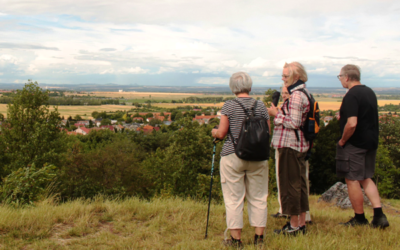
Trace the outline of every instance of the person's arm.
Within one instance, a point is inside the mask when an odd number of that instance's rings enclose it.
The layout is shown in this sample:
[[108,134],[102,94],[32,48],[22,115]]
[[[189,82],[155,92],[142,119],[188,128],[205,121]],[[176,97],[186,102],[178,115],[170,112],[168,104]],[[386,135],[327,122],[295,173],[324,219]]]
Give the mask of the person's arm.
[[221,115],[221,118],[220,123],[218,129],[212,129],[212,137],[222,140],[224,139],[228,132],[229,126],[229,120],[227,116],[225,115]]
[[342,137],[339,141],[339,146],[343,147],[350,138],[354,133],[355,132],[358,120],[356,116],[352,116],[354,117],[349,117],[345,126],[344,129]]

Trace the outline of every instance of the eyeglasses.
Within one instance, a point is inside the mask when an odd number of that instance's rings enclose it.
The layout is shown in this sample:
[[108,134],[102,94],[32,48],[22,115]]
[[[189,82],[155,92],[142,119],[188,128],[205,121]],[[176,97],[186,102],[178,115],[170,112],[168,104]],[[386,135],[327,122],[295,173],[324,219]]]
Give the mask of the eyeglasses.
[[289,76],[287,75],[282,75],[282,78],[289,78]]
[[343,75],[337,75],[337,77],[340,81],[340,77],[345,76]]

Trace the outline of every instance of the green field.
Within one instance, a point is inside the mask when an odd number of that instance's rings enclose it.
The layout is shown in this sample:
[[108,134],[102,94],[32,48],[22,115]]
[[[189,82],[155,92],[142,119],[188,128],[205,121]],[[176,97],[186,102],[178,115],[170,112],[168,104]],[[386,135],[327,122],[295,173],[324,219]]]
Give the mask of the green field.
[[[226,226],[225,221],[225,209],[223,204],[212,204],[211,210],[208,239],[204,239],[206,222],[207,203],[171,198],[162,199],[156,198],[150,201],[142,201],[136,198],[132,198],[124,200],[109,200],[99,197],[91,201],[79,200],[58,204],[56,200],[50,199],[37,203],[35,207],[21,208],[14,208],[4,205],[0,206],[0,249],[157,249],[226,249],[222,246],[223,234]],[[323,202],[317,202],[318,196],[310,196],[310,210],[314,225],[308,226],[308,232],[305,236],[290,237],[278,236],[273,233],[274,229],[280,228],[286,223],[284,219],[268,218],[265,242],[259,249],[399,249],[400,219],[396,210],[400,209],[399,201],[384,201],[385,205],[384,209],[391,226],[385,230],[374,229],[367,227],[348,228],[337,224],[348,220],[353,214],[352,210],[343,210]],[[242,239],[245,245],[244,249],[257,249],[250,243],[255,233],[248,223],[247,210],[245,207],[244,212],[244,225]],[[268,203],[270,215],[278,210],[276,197],[269,197]],[[366,208],[366,217],[371,221],[372,208]]]

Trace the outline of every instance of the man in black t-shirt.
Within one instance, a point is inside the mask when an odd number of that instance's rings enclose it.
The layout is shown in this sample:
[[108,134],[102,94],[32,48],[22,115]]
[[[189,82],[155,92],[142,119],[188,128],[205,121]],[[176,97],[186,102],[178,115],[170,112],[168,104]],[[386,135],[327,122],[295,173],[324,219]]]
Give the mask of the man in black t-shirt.
[[349,89],[343,100],[340,110],[340,127],[342,136],[337,145],[336,160],[336,169],[338,177],[344,177],[347,184],[349,197],[356,215],[349,221],[341,224],[348,226],[364,225],[368,225],[369,223],[364,214],[363,205],[363,194],[360,185],[361,184],[373,207],[374,211],[374,216],[370,226],[384,228],[390,226],[384,213],[383,215],[378,189],[375,184],[371,179],[374,176],[376,152],[378,147],[379,137],[379,128],[377,98],[374,92],[368,87],[360,83],[360,71],[358,67],[354,65],[347,65],[342,68],[338,77],[343,87]]

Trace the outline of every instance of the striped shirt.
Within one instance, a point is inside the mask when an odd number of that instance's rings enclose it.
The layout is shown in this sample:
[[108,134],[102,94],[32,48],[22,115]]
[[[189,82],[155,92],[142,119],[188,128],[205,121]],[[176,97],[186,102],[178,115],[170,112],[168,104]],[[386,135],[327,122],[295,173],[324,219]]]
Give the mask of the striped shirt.
[[[299,89],[304,89],[309,95],[309,92],[305,88],[305,84],[301,84],[292,90],[292,93],[289,100],[289,106],[287,107],[286,103],[282,106],[282,111],[280,109],[274,120],[274,131],[272,141],[272,146],[277,149],[278,148],[291,148],[299,152],[306,152],[309,148],[309,142],[306,140],[302,131],[300,128],[306,122],[307,114],[310,109],[309,101],[307,97],[303,92],[299,91],[293,91]],[[297,141],[296,133],[296,129],[298,131],[299,139]],[[286,115],[282,114],[284,109]]]
[[[229,128],[236,142],[239,136],[241,129],[243,120],[245,119],[246,115],[243,109],[239,104],[232,100],[228,100],[222,107],[221,114],[227,116],[229,121]],[[228,132],[227,138],[224,144],[222,149],[221,156],[226,156],[235,152],[234,146],[231,140],[231,137]],[[259,117],[263,117],[269,121],[269,116],[265,106],[262,101],[258,100],[257,103],[257,107],[255,111],[255,116]],[[250,97],[242,97],[240,98],[236,98],[246,109],[250,109],[253,107],[255,100]]]

